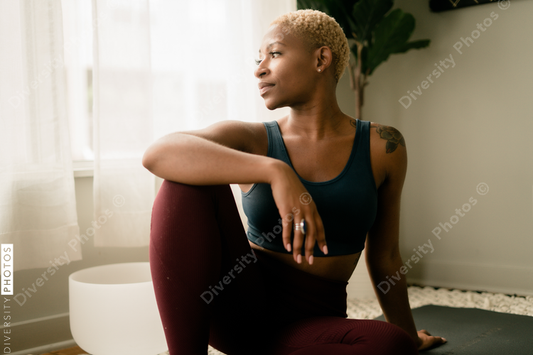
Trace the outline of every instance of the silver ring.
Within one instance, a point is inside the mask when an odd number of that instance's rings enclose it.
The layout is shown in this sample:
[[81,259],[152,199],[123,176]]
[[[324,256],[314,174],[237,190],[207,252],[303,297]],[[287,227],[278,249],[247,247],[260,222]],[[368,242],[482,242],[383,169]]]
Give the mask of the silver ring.
[[296,231],[300,230],[302,234],[306,235],[306,223],[304,219],[302,219],[300,223],[295,223],[294,226],[294,230]]

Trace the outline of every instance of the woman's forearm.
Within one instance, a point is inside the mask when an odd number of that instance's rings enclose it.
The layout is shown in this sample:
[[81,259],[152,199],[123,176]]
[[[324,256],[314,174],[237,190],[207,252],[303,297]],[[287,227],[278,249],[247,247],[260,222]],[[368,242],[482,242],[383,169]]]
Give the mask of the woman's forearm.
[[144,154],[142,162],[145,167],[155,175],[167,180],[193,185],[240,184],[263,183],[270,183],[276,170],[283,167],[281,161],[264,156],[247,153],[232,149],[200,137],[182,133],[174,133],[161,138],[150,146]]
[[406,278],[399,270],[403,265],[401,258],[399,256],[393,259],[387,260],[383,258],[377,260],[367,259],[367,265],[372,282],[380,305],[387,321],[398,326],[406,331],[413,339],[418,346],[420,345],[415,324],[413,319],[408,297]]

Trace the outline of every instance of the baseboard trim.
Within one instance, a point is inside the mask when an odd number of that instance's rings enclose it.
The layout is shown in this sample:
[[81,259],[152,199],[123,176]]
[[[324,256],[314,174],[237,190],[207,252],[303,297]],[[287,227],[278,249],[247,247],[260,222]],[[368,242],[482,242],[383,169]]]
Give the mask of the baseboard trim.
[[429,286],[452,288],[464,290],[479,291],[484,291],[511,295],[528,296],[533,296],[533,268],[516,266],[462,262],[456,262],[441,260],[429,260],[420,262],[416,265],[406,274],[408,283]]
[[[12,322],[9,327],[5,327],[2,323],[2,334],[10,336],[7,346],[5,340],[2,348],[9,348],[10,352],[8,352],[4,349],[4,353],[9,353],[12,355],[26,355],[31,354],[36,355],[52,351],[71,347],[75,345],[70,329],[69,316],[69,312],[17,322]],[[3,333],[7,329],[12,331],[8,334]]]
[[[65,313],[58,314],[44,317],[34,318],[29,320],[16,322],[12,322],[10,325],[10,328],[18,327],[24,325],[53,320],[64,317],[69,317],[69,312],[65,312]],[[2,329],[6,328],[5,323],[0,325],[0,329]]]
[[22,350],[10,354],[13,355],[36,355],[45,353],[62,349],[69,348],[76,346],[76,342],[72,339],[70,340],[64,341],[46,345],[41,346],[29,349]]

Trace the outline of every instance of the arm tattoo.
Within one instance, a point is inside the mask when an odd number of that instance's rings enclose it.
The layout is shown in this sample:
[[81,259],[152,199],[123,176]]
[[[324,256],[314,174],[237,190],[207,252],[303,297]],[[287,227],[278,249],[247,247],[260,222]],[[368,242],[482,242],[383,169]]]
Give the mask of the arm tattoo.
[[403,136],[398,130],[394,128],[389,126],[378,125],[375,127],[376,131],[380,136],[380,138],[387,140],[386,147],[386,154],[394,152],[397,148],[399,143],[400,144],[405,147],[405,141]]

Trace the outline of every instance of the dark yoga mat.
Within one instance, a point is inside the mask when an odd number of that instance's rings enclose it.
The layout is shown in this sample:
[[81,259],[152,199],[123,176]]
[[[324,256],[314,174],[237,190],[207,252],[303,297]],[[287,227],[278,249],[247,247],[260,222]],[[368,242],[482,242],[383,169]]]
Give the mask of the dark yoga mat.
[[[432,354],[505,355],[533,355],[533,317],[503,313],[471,308],[457,308],[431,305],[412,309],[413,316],[418,330],[425,329],[433,335],[441,336],[447,339],[447,344],[421,352],[421,354]],[[375,319],[385,321],[384,316]]]

